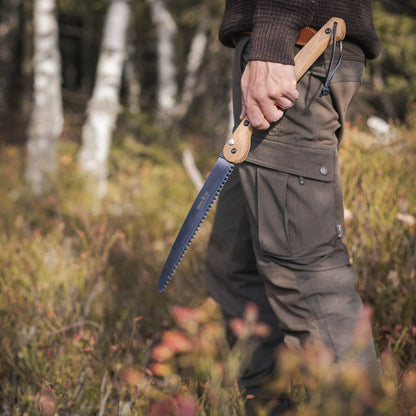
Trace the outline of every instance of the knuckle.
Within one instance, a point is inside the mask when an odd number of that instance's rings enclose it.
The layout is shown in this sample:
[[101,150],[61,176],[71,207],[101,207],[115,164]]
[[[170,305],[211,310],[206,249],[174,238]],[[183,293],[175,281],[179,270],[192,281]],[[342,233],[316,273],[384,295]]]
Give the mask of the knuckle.
[[264,117],[260,118],[252,117],[253,118],[248,117],[251,125],[252,125],[252,127],[256,129],[261,130],[267,129],[270,125],[270,124]]

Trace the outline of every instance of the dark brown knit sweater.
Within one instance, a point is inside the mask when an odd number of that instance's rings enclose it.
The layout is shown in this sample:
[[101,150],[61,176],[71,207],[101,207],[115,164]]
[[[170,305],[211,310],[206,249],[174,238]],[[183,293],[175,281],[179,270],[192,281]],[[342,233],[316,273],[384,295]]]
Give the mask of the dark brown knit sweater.
[[380,50],[380,42],[374,30],[371,0],[226,0],[225,12],[219,32],[220,41],[226,46],[233,46],[233,36],[239,33],[248,31],[252,32],[251,46],[249,59],[293,64],[293,47],[301,29],[308,26],[318,29],[324,25],[331,17],[339,17],[344,19],[346,24],[346,39],[360,46],[369,60],[376,57]]

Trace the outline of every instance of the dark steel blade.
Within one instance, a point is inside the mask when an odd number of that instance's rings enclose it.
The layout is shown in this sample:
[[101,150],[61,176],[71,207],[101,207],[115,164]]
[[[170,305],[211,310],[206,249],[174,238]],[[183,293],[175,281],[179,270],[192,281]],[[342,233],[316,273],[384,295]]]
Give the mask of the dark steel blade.
[[170,280],[192,240],[211,207],[217,196],[223,187],[234,168],[234,164],[227,161],[221,154],[211,171],[203,186],[195,200],[178,234],[166,261],[163,269],[159,277],[159,291],[163,292]]

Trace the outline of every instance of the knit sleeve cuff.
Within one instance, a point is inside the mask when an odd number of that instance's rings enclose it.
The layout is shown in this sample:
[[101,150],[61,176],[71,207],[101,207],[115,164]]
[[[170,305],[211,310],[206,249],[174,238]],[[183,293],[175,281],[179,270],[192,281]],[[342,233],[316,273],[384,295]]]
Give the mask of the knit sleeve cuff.
[[256,7],[253,19],[253,26],[249,60],[260,60],[294,65],[294,47],[301,29],[307,26],[313,13],[314,3],[309,0],[292,0],[288,2],[287,0],[256,0]]
[[261,28],[254,27],[251,39],[249,60],[257,60],[294,65],[294,46],[300,31],[294,30],[288,30],[287,28],[281,27],[276,28],[275,24],[269,26],[263,26]]

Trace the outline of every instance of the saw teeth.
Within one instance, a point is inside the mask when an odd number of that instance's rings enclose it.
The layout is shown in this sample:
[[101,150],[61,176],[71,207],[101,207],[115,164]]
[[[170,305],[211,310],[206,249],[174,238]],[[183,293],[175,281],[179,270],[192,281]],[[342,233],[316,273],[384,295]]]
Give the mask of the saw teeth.
[[169,273],[166,278],[165,283],[160,289],[159,287],[159,292],[161,293],[165,290],[171,279],[173,275],[183,258],[192,241],[203,222],[216,199],[233,171],[233,167],[231,167],[225,175],[216,192],[209,206],[207,207],[205,212],[201,218],[201,220],[197,226],[196,226],[194,231],[188,242],[184,247],[183,251],[179,258],[171,269]]

